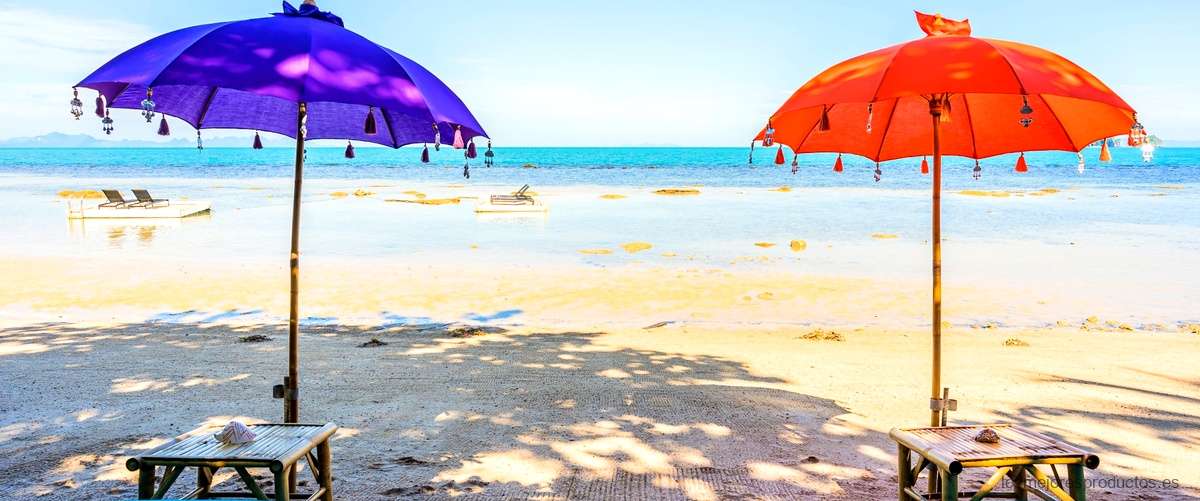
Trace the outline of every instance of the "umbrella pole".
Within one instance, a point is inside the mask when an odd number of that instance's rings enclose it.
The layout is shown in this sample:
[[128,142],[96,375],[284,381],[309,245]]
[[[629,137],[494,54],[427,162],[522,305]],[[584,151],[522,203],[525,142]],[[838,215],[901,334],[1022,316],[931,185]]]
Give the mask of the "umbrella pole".
[[940,417],[945,402],[941,398],[941,325],[942,288],[941,279],[941,190],[942,157],[940,149],[939,126],[944,107],[943,97],[934,97],[930,102],[930,112],[932,120],[933,154],[932,181],[932,219],[931,223],[932,263],[932,363],[931,408],[930,426],[939,426],[943,424]]
[[304,153],[307,111],[305,103],[301,102],[298,108],[296,138],[294,184],[291,230],[290,265],[290,288],[288,354],[288,374],[285,380],[284,405],[284,423],[299,423],[298,372],[299,331],[298,318],[299,270],[299,231]]

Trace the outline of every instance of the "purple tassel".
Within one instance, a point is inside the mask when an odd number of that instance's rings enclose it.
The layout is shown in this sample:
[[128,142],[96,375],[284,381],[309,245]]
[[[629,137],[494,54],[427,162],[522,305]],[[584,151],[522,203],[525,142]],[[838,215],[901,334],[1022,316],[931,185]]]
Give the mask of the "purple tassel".
[[100,118],[104,118],[106,115],[106,111],[104,97],[100,94],[96,99],[96,103],[95,114]]
[[169,128],[165,115],[161,118],[157,134],[163,136],[169,136],[170,132]]
[[258,150],[263,149],[263,144],[260,136],[257,130],[253,142],[253,149]]
[[461,149],[465,147],[464,139],[461,130],[461,126],[456,125],[454,130],[453,141],[452,145],[454,149]]
[[377,127],[376,120],[374,114],[373,108],[369,108],[369,110],[364,127],[364,133],[367,135],[377,135]]
[[424,163],[429,163],[430,159],[428,147],[429,146],[425,145],[422,152],[421,157],[421,162]]
[[467,148],[466,155],[468,159],[473,159],[477,158],[477,152],[475,144],[472,142],[468,143]]
[[345,158],[351,159],[355,158],[355,152],[352,143],[348,142],[347,149],[346,147],[345,154]]

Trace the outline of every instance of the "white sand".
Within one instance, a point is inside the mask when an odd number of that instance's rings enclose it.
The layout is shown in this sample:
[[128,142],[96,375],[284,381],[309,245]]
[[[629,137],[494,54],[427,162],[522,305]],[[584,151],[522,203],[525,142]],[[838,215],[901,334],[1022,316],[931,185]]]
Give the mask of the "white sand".
[[[303,315],[337,317],[302,329],[302,415],[305,421],[334,421],[343,426],[333,450],[339,499],[388,499],[410,495],[476,495],[488,498],[894,499],[894,448],[886,434],[892,426],[920,426],[927,418],[929,335],[919,324],[927,310],[924,294],[910,283],[779,273],[763,268],[699,269],[629,265],[602,268],[562,265],[492,269],[484,265],[382,266],[378,263],[308,260],[304,266]],[[0,490],[7,500],[49,495],[72,499],[131,497],[136,490],[123,458],[201,424],[221,425],[232,416],[276,421],[282,405],[269,394],[285,370],[286,277],[281,266],[246,263],[39,259],[28,257],[1,262],[0,326]],[[1093,478],[1179,479],[1181,488],[1155,490],[1112,488],[1091,490],[1093,499],[1176,499],[1200,495],[1200,366],[1200,336],[1164,324],[1162,333],[1101,326],[1080,330],[1081,318],[1064,318],[1067,328],[973,328],[958,322],[946,332],[944,378],[961,404],[954,422],[1015,422],[1057,436],[1102,456]],[[1011,291],[957,286],[946,319],[985,318]],[[418,324],[476,317],[506,331],[469,338],[451,337],[446,326]],[[843,342],[798,339],[816,327],[837,330]],[[396,315],[433,318],[387,328]],[[273,338],[258,344],[239,343],[237,337],[257,334]],[[375,348],[357,347],[374,337],[389,344]],[[1004,347],[1007,338],[1021,338],[1029,347]]]

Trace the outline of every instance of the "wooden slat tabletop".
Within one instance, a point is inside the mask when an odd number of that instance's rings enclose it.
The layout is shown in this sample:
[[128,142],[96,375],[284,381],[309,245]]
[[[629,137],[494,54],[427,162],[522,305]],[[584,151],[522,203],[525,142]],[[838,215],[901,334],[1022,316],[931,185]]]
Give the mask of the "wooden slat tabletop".
[[247,426],[257,434],[255,440],[249,443],[238,445],[227,445],[222,443],[213,436],[214,430],[196,431],[173,443],[168,444],[140,456],[141,460],[170,459],[226,460],[232,459],[267,462],[281,460],[289,456],[298,449],[310,448],[313,438],[326,430],[325,425],[281,424],[258,424]]
[[[963,462],[982,460],[1027,457],[1081,457],[1087,454],[1076,448],[1040,434],[1012,425],[1004,424],[957,426],[902,429],[925,443],[904,444],[916,451],[927,450],[936,450],[944,456],[951,457]],[[975,442],[974,437],[985,428],[990,428],[1001,438],[998,444]]]

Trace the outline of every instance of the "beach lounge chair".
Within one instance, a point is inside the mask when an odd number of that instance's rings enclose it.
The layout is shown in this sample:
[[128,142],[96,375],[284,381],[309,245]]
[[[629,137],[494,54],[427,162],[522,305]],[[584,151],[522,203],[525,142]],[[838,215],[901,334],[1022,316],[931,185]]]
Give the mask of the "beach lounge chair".
[[146,189],[133,189],[132,191],[138,202],[128,205],[131,207],[136,207],[151,208],[162,204],[162,206],[169,206],[170,204],[168,199],[153,199]]
[[489,202],[494,205],[532,205],[535,203],[533,197],[526,194],[530,187],[527,183],[511,195],[492,195]]
[[118,190],[113,190],[105,189],[101,190],[107,199],[107,202],[99,204],[98,207],[105,208],[126,208],[131,202],[125,200]]

